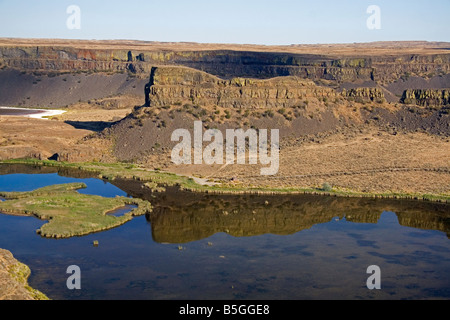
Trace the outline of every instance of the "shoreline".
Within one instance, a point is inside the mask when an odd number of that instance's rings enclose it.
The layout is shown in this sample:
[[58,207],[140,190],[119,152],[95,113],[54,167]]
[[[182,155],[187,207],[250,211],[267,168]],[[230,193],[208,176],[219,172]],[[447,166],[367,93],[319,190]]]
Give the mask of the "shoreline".
[[115,163],[74,163],[60,162],[49,160],[25,159],[15,159],[13,160],[1,160],[0,164],[18,164],[53,167],[64,168],[71,168],[91,172],[95,172],[99,178],[107,180],[124,179],[141,181],[142,183],[151,182],[164,186],[177,186],[183,191],[214,194],[237,194],[270,195],[284,195],[307,194],[338,197],[363,197],[385,199],[405,199],[423,201],[428,201],[447,204],[450,203],[450,194],[418,193],[406,193],[389,191],[374,193],[367,193],[355,190],[336,188],[329,190],[324,190],[319,187],[297,188],[292,187],[286,188],[245,188],[237,186],[199,184],[197,179],[193,177],[182,176],[174,173],[145,169],[137,165],[117,162]]
[[6,292],[0,292],[0,301],[7,300],[50,300],[45,293],[31,287],[28,281],[31,274],[31,270],[29,266],[23,263],[16,258],[12,252],[6,249],[0,248],[0,267],[0,283],[12,289]]

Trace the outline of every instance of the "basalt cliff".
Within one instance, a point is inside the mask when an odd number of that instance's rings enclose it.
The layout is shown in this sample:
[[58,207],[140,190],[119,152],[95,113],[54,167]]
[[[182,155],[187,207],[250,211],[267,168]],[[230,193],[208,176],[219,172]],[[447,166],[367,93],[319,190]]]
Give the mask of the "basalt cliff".
[[[405,102],[401,98],[406,89],[447,89],[450,85],[450,54],[446,43],[403,42],[343,45],[312,45],[275,47],[235,45],[208,45],[184,43],[177,44],[129,41],[88,41],[0,39],[0,104],[34,106],[41,105],[51,100],[35,98],[46,85],[58,86],[71,93],[53,101],[53,107],[59,106],[74,103],[75,96],[84,101],[114,94],[126,94],[141,95],[146,82],[154,67],[169,66],[183,66],[198,70],[228,81],[238,78],[267,79],[286,77],[314,81],[316,85],[332,87],[339,91],[352,89],[365,88],[376,88],[381,92],[361,93],[362,98],[386,99],[390,102]],[[178,76],[176,68],[165,69],[165,75],[159,74],[159,84],[167,84],[168,77],[175,81]],[[211,84],[211,79],[197,79],[197,83],[205,81]],[[295,89],[297,83],[291,81],[290,86]],[[323,94],[324,89],[319,88],[318,95]],[[71,73],[75,78],[67,77]],[[96,90],[88,90],[93,86]],[[174,71],[173,75],[166,74]]]
[[244,46],[236,47],[229,45],[230,49],[225,49],[221,46],[211,46],[198,44],[189,46],[185,44],[163,46],[157,43],[135,42],[117,42],[114,46],[106,42],[73,41],[68,43],[63,41],[41,41],[33,44],[4,39],[0,46],[0,66],[32,71],[79,72],[93,71],[100,72],[121,72],[128,71],[135,74],[148,74],[154,65],[181,65],[197,69],[228,79],[239,76],[253,78],[271,78],[281,76],[295,76],[313,80],[324,79],[342,82],[352,82],[358,80],[384,82],[392,82],[402,77],[414,75],[421,76],[446,75],[450,70],[450,55],[445,43],[426,43],[424,47],[419,43],[411,43],[410,48],[416,46],[421,50],[411,51],[401,49],[405,44],[390,44],[391,48],[390,52],[383,43],[369,45],[363,51],[359,45],[338,46],[326,48],[327,47],[289,46],[277,48]]

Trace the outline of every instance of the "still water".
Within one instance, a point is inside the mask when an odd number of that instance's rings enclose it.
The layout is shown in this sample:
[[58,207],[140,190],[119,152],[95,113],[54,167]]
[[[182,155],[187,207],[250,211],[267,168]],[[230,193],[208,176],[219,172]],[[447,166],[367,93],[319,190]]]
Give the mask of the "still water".
[[[34,232],[45,222],[32,217],[17,217],[0,214],[0,247],[11,251],[16,258],[30,266],[32,273],[29,282],[31,286],[45,293],[52,299],[297,299],[450,299],[450,212],[449,205],[417,201],[322,197],[318,196],[241,196],[196,194],[169,189],[166,193],[152,194],[141,187],[138,182],[117,180],[112,184],[92,177],[86,173],[48,168],[1,165],[0,170],[0,191],[29,191],[46,185],[82,181],[89,187],[78,192],[113,197],[117,195],[138,197],[150,200],[155,208],[151,214],[138,217],[118,228],[86,236],[59,240],[42,238]],[[78,265],[81,270],[81,290],[68,290],[66,268],[71,265]],[[366,285],[369,265],[379,265],[381,272],[381,290],[369,290]],[[95,239],[99,246],[91,245]]]

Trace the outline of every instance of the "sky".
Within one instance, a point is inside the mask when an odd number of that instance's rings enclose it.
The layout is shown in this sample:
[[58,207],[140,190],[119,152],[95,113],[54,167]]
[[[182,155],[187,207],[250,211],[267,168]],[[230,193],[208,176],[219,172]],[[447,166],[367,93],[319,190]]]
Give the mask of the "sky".
[[[131,1],[121,0],[27,0],[0,0],[0,37],[82,39],[95,39],[99,40],[122,39],[169,42],[226,43],[276,45],[386,41],[400,41],[417,40],[450,42],[450,0],[369,0],[309,0],[228,0],[224,1],[204,0],[174,0],[170,1],[136,0]],[[76,6],[80,11],[66,11],[71,6]],[[378,9],[368,11],[374,5]]]

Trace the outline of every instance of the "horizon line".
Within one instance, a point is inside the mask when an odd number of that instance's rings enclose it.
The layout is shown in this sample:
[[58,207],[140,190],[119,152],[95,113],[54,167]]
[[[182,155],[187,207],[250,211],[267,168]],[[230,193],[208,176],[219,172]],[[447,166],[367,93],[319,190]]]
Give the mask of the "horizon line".
[[389,44],[400,43],[407,44],[405,43],[416,44],[424,43],[431,44],[440,43],[445,44],[450,43],[450,41],[434,40],[382,40],[362,42],[328,42],[306,43],[276,44],[247,43],[217,42],[207,42],[185,41],[168,41],[152,40],[128,39],[124,38],[120,39],[100,39],[90,38],[92,39],[76,38],[32,37],[0,37],[0,40],[16,40],[57,41],[91,42],[131,42],[147,44],[183,44],[206,45],[225,45],[248,46],[280,47],[310,46],[342,45],[374,44]]

